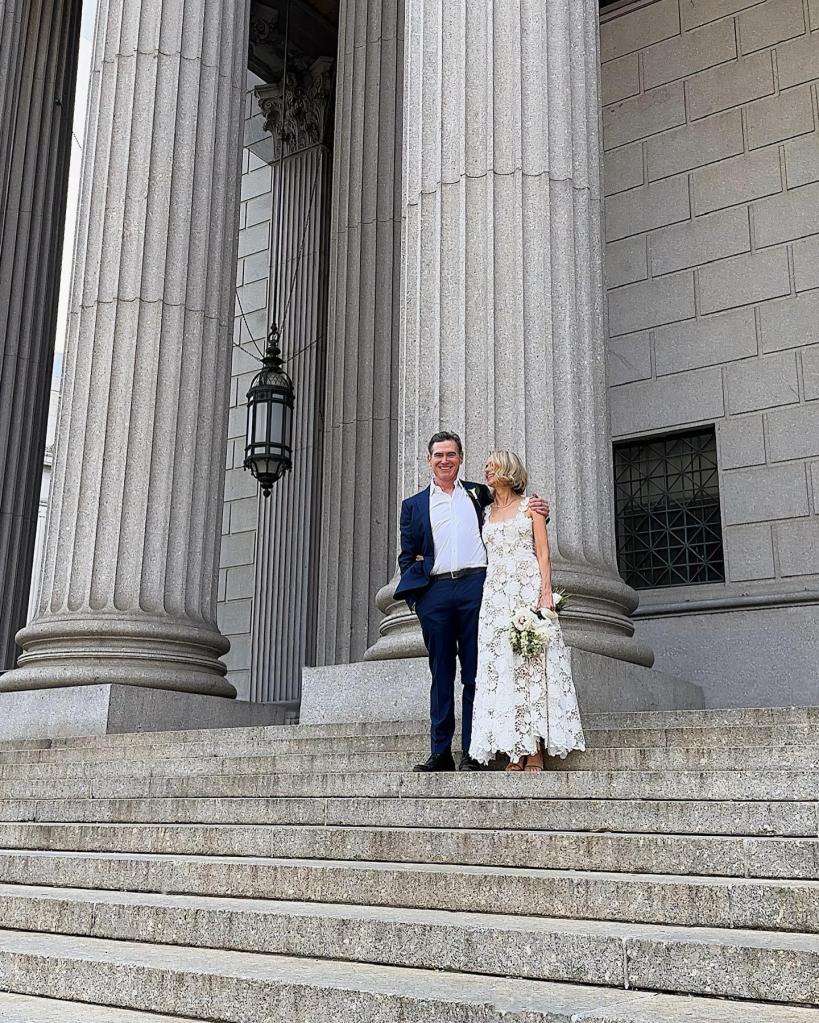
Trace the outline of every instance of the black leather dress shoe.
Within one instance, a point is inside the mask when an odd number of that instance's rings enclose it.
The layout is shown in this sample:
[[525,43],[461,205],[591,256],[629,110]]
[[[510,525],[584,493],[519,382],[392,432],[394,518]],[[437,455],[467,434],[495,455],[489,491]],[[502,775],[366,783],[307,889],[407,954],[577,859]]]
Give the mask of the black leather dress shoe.
[[414,772],[426,773],[433,772],[450,772],[455,770],[455,764],[451,752],[447,752],[436,754],[432,754],[424,763],[416,765],[413,769]]
[[461,757],[458,767],[459,772],[478,772],[484,769],[483,765],[479,762],[465,753]]

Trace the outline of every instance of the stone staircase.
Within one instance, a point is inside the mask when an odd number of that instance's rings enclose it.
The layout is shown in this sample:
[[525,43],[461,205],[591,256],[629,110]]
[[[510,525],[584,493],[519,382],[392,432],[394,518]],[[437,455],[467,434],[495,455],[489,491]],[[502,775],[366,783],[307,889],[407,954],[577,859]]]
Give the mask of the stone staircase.
[[589,722],[590,749],[540,775],[414,775],[406,771],[427,749],[420,724],[292,726],[5,743],[0,751],[0,1020],[21,1023],[181,1023],[183,1019],[243,1023],[722,1023],[818,1023],[819,984],[819,708],[607,715]]

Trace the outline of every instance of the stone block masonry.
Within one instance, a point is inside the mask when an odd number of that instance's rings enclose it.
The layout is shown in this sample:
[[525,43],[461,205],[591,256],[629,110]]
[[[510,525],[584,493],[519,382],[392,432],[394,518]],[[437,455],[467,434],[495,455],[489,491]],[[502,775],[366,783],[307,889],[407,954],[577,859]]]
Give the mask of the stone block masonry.
[[[747,594],[770,600],[792,590],[819,592],[819,565],[795,553],[816,535],[819,524],[819,135],[819,0],[682,0],[678,4],[656,3],[602,15],[603,103],[609,326],[609,388],[613,440],[658,434],[699,425],[717,427],[726,583],[696,588],[696,600]],[[692,599],[692,587],[642,593],[642,606]],[[715,652],[715,685],[746,687],[727,660]],[[682,625],[666,645],[683,664],[691,633]],[[648,635],[655,639],[661,624],[671,637],[681,618],[652,621]]]

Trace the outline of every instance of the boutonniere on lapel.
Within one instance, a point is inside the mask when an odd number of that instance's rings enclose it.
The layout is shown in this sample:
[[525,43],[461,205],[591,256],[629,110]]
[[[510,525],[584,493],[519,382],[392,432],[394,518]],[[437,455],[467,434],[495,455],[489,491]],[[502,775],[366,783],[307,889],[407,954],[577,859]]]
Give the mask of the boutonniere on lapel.
[[479,501],[477,488],[471,487],[466,490],[476,503]]

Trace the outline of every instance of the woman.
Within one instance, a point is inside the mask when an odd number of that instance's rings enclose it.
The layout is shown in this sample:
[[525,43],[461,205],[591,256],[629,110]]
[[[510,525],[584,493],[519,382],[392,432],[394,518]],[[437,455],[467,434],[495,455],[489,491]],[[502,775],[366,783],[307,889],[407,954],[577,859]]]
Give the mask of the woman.
[[508,771],[540,772],[543,768],[542,743],[549,755],[565,757],[569,751],[586,749],[569,661],[559,624],[544,653],[527,659],[513,652],[509,635],[514,612],[522,606],[554,609],[549,543],[545,518],[529,513],[526,493],[527,473],[519,457],[510,451],[492,451],[484,467],[486,481],[494,493],[494,501],[485,511],[483,537],[488,554],[488,566],[479,621],[478,664],[470,755],[484,765],[499,752],[509,754]]

